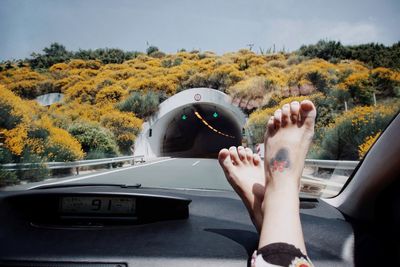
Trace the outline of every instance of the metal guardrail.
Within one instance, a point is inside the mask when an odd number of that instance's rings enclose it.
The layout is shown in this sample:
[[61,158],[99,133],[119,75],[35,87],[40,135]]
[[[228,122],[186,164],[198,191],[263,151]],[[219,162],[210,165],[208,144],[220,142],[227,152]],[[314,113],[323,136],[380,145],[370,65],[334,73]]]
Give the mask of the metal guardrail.
[[[79,167],[100,165],[131,161],[133,165],[136,162],[144,162],[144,155],[139,155],[137,156],[128,156],[109,158],[76,161],[72,162],[55,162],[33,163],[14,163],[4,164],[0,165],[3,170],[26,170],[44,167],[51,169],[75,168]],[[351,170],[355,169],[359,162],[360,161],[345,161],[327,160],[305,159],[305,165],[309,167],[336,169]]]
[[[310,168],[314,168],[314,174],[307,174],[303,173],[301,181],[301,192],[309,194],[316,196],[332,197],[336,195],[342,189],[343,185],[347,179],[347,175],[339,174],[333,174],[337,170],[347,170],[352,171],[356,168],[360,161],[346,161],[324,160],[306,159],[305,163],[305,167]],[[326,169],[330,169],[335,170],[327,177],[318,177],[318,173],[320,168]]]
[[78,175],[79,173],[79,167],[90,166],[102,165],[109,164],[111,168],[113,163],[117,163],[130,161],[133,166],[137,162],[145,162],[144,155],[139,155],[137,156],[128,156],[109,158],[98,159],[88,160],[75,161],[71,162],[54,162],[32,163],[14,163],[4,164],[0,165],[1,169],[11,171],[20,170],[24,170],[37,169],[43,167],[50,169],[58,169],[75,168]]
[[325,168],[332,169],[352,170],[356,168],[359,163],[359,161],[348,161],[328,160],[322,160],[310,159],[306,159],[305,161],[305,165],[309,167]]

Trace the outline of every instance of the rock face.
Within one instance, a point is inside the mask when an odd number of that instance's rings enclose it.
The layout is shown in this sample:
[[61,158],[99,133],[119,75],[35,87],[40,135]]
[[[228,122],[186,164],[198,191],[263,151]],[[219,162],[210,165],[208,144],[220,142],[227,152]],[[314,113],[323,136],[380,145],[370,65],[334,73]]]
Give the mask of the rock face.
[[301,85],[296,85],[284,88],[283,88],[282,92],[284,97],[297,96],[305,95],[309,95],[312,93],[316,91],[316,89],[314,85],[310,84],[305,84]]
[[236,97],[232,99],[232,105],[236,106],[240,108],[247,113],[247,111],[251,111],[262,106],[263,104],[263,98],[261,98],[249,99]]

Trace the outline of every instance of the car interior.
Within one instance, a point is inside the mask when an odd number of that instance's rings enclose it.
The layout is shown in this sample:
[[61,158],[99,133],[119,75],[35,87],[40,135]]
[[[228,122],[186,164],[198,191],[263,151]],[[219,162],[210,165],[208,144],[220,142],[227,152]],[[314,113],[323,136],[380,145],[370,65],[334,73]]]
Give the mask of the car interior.
[[[258,235],[241,200],[234,191],[187,189],[147,188],[139,185],[129,186],[114,184],[64,184],[51,186],[42,186],[29,190],[0,192],[0,265],[5,266],[57,267],[94,266],[233,266],[249,266],[252,253],[257,249]],[[308,255],[316,266],[400,266],[400,229],[400,182],[399,178],[400,164],[399,150],[400,118],[399,113],[376,142],[337,196],[329,199],[301,196],[301,218]]]

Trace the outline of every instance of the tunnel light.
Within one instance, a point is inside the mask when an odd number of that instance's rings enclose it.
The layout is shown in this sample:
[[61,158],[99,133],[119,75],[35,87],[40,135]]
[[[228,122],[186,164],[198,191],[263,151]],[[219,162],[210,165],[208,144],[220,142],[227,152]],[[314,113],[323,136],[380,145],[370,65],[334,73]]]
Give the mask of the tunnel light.
[[186,120],[187,118],[187,117],[184,113],[181,117],[182,120]]
[[[235,138],[235,137],[221,132],[216,129],[210,125],[207,121],[204,120],[200,114],[196,111],[195,112],[196,117],[200,119],[202,122],[204,124],[210,129],[215,132],[221,135],[231,138]],[[218,117],[218,114],[217,115]]]
[[214,118],[216,118],[220,115],[216,112],[214,112],[213,115]]

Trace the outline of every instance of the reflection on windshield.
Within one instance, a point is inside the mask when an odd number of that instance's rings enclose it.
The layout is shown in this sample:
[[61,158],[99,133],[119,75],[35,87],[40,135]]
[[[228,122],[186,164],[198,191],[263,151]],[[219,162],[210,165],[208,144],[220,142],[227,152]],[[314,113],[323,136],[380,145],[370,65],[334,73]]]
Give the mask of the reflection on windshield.
[[[93,172],[97,169],[114,168],[158,160],[148,151],[155,148],[141,145],[140,140],[154,136],[156,129],[146,128],[158,114],[160,103],[173,96],[188,89],[205,87],[220,91],[229,96],[230,104],[241,111],[247,118],[246,124],[233,127],[226,123],[229,118],[227,111],[218,110],[216,103],[210,102],[203,112],[195,111],[194,115],[203,123],[195,124],[182,109],[171,118],[171,123],[163,126],[170,144],[169,148],[158,148],[163,157],[173,156],[179,146],[184,147],[188,151],[199,142],[195,137],[201,133],[204,146],[215,148],[209,151],[197,149],[195,154],[186,153],[185,157],[213,157],[219,149],[231,142],[251,147],[256,152],[262,146],[266,122],[276,109],[286,103],[310,99],[316,104],[318,111],[315,139],[311,148],[303,175],[302,191],[315,194],[335,195],[360,160],[379,136],[399,109],[400,74],[391,61],[393,51],[398,51],[400,46],[384,47],[388,61],[384,63],[374,61],[374,56],[367,53],[369,46],[344,46],[339,43],[328,41],[321,41],[315,45],[304,46],[293,52],[278,51],[257,53],[249,49],[218,55],[212,52],[184,51],[168,54],[151,45],[146,52],[129,52],[116,49],[107,49],[68,51],[62,44],[54,43],[29,59],[0,63],[0,139],[1,186],[38,182],[46,179]],[[326,52],[331,45],[336,45],[335,55]],[[338,52],[357,49],[359,55]],[[50,93],[58,93],[56,98],[42,96]],[[213,134],[222,140],[216,142],[206,140],[214,140]],[[185,134],[189,133],[194,138],[189,140]],[[319,56],[324,50],[327,54],[323,58]],[[194,109],[195,105],[188,105],[186,109]],[[211,183],[207,188],[218,188]]]

